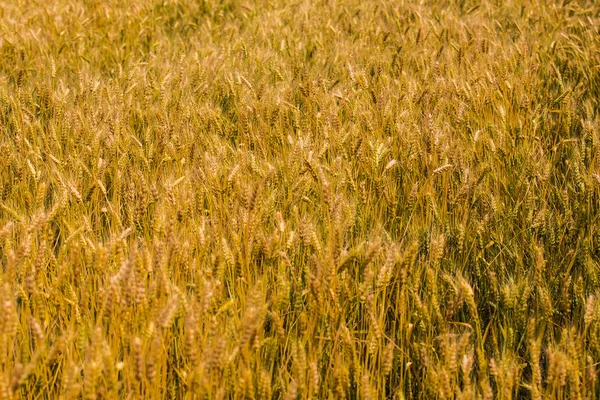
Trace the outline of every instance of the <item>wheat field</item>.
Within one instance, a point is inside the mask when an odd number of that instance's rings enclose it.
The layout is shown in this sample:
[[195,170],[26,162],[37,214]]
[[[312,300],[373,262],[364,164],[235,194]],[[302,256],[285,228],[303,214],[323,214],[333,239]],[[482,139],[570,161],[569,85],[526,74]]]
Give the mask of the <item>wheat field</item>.
[[355,0],[0,0],[0,399],[600,399],[600,6],[591,1]]

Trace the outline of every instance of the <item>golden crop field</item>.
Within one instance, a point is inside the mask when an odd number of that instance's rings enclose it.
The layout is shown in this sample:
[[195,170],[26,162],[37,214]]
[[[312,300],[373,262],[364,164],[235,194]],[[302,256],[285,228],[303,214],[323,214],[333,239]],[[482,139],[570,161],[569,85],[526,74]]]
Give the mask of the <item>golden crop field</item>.
[[600,5],[592,1],[458,0],[0,0],[0,399],[600,399]]

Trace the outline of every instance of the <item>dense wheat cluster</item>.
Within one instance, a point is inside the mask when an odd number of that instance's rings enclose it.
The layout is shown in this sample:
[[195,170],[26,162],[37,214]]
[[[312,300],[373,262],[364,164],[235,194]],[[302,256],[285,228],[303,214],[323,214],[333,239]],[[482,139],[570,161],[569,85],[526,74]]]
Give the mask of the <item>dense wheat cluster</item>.
[[1,0],[0,5],[0,399],[48,399],[179,398],[202,399],[599,399],[600,395],[600,5],[582,1],[504,1],[268,0]]

